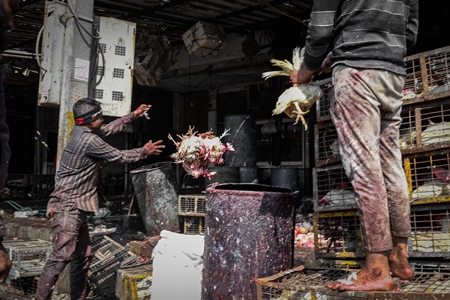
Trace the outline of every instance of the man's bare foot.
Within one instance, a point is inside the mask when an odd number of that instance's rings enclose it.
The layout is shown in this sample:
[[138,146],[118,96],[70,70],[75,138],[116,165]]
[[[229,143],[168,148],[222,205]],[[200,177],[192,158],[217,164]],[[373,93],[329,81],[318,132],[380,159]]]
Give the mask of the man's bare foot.
[[394,289],[394,281],[390,274],[384,274],[378,269],[371,271],[367,269],[363,269],[357,273],[354,273],[353,278],[350,275],[348,279],[346,279],[335,282],[328,283],[326,286],[331,289],[335,290],[346,291],[389,291]]
[[398,255],[393,251],[392,250],[389,256],[389,263],[391,275],[394,277],[397,277],[403,280],[407,280],[411,279],[414,275],[414,272],[410,265],[406,256],[402,256]]
[[394,245],[393,249],[389,252],[389,263],[390,271],[393,277],[397,277],[403,280],[407,280],[411,279],[414,275],[414,271],[409,264],[407,256],[407,238],[393,237]]

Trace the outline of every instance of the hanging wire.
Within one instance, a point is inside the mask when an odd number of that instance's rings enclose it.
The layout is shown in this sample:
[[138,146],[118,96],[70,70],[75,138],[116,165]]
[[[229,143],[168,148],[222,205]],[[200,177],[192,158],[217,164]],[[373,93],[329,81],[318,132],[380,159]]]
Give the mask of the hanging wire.
[[308,25],[303,21],[297,18],[286,13],[272,5],[268,3],[263,0],[256,0],[259,2],[270,7],[279,13],[285,16],[293,19],[299,22],[305,26],[306,27],[308,27]]

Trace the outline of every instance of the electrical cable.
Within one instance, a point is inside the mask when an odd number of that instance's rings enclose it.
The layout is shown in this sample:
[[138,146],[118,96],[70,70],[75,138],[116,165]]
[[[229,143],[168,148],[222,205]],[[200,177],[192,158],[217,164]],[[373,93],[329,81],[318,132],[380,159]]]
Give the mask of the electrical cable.
[[78,25],[84,31],[91,37],[95,39],[101,39],[101,37],[99,36],[95,36],[86,29],[81,23],[78,16],[75,11],[72,5],[71,0],[67,0],[68,5],[71,12],[72,13],[76,23],[77,23],[77,27]]
[[304,25],[304,26],[308,28],[308,25],[303,21],[282,11],[274,6],[262,0],[257,0],[257,1],[270,7],[279,13],[285,16],[293,19],[299,22]]
[[39,31],[36,40],[35,52],[36,54],[36,61],[40,69],[44,71],[44,72],[48,72],[47,71],[46,69],[42,67],[42,65],[40,61],[40,54],[38,48],[39,48],[39,44],[41,39],[44,28],[44,26],[42,26]]

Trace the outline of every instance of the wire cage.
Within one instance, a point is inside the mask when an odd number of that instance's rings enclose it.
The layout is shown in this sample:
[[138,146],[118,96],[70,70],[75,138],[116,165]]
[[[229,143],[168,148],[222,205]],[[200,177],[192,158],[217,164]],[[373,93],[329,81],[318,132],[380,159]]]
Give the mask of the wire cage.
[[408,182],[408,185],[411,197],[411,204],[416,205],[420,204],[446,202],[450,202],[450,177],[449,173],[450,167],[450,148],[438,152],[418,154],[411,156],[404,156],[404,168]]
[[116,273],[119,268],[136,266],[140,265],[138,257],[124,247],[107,236],[101,236],[92,242],[92,252],[93,254],[91,264],[88,273],[89,280],[96,295],[104,297],[114,296],[116,281]]
[[415,105],[404,106],[402,110],[402,123],[400,129],[400,147],[404,155],[436,150],[450,147],[450,104],[448,99],[422,103]]
[[450,232],[449,228],[450,220],[450,204],[435,204],[433,205],[426,205],[419,207],[413,207],[411,214],[411,225],[412,233],[409,242],[409,257],[446,257],[450,256]]
[[31,277],[40,275],[52,251],[52,243],[47,241],[35,239],[20,239],[18,240],[4,240],[3,245],[7,251],[15,269],[20,273],[20,277]]
[[334,259],[320,258],[315,260],[314,264],[314,268],[339,269],[362,269],[365,265],[365,260],[363,259]]
[[205,216],[206,210],[206,196],[204,195],[179,195],[178,198],[178,214],[181,216]]
[[331,166],[313,169],[313,181],[314,211],[331,211],[351,209],[356,208],[355,197],[352,186],[341,164]]
[[327,269],[305,269],[302,265],[293,269],[287,270],[268,277],[257,279],[257,300],[344,300],[348,299],[369,300],[417,300],[448,299],[448,291],[450,287],[450,273],[420,272],[416,272],[412,280],[406,281],[395,278],[395,291],[383,292],[336,291],[326,288],[327,283],[343,279],[357,272],[359,270]]
[[329,121],[331,118],[329,110],[330,108],[331,103],[331,99],[333,95],[334,90],[333,89],[332,78],[329,78],[318,81],[317,82],[317,83],[320,87],[322,91],[322,96],[316,103],[317,122],[321,123],[322,122]]
[[315,167],[323,167],[328,165],[332,165],[340,162],[340,155],[338,143],[338,138],[336,128],[332,122],[325,122],[327,123],[315,124]]
[[203,235],[205,232],[205,217],[201,216],[181,216],[183,231],[184,234],[199,234]]
[[404,61],[406,66],[406,78],[403,93],[403,103],[406,104],[414,103],[441,98],[450,96],[450,46],[449,46],[428,51],[406,57]]
[[362,231],[358,214],[356,210],[347,210],[349,211],[327,212],[316,213],[314,217],[314,231],[316,258],[361,258],[365,256]]

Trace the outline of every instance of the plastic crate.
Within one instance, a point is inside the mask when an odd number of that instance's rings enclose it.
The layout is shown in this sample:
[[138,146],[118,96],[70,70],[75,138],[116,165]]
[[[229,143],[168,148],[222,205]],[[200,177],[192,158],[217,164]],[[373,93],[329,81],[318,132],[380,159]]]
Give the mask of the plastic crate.
[[317,83],[320,87],[322,91],[322,96],[316,103],[317,122],[321,123],[322,122],[330,121],[331,120],[330,111],[329,113],[331,102],[331,100],[333,96],[334,91],[332,82],[332,78],[328,78],[323,80],[317,81]]
[[103,297],[109,297],[114,296],[116,281],[116,273],[119,268],[124,267],[138,266],[140,263],[138,257],[124,247],[107,236],[101,236],[92,242],[92,252],[93,254],[92,259],[88,273],[89,282],[90,282],[96,294]]
[[411,237],[409,240],[409,257],[446,257],[450,256],[450,204],[436,204],[434,205],[426,205],[419,207],[413,207],[411,213],[411,226],[412,232]]
[[408,156],[404,156],[404,168],[406,175],[411,198],[411,204],[413,205],[450,202],[450,179],[448,171],[450,170],[450,148],[438,152],[424,153]]
[[356,210],[347,210],[349,211],[329,212],[324,212],[316,213],[314,217],[314,234],[316,258],[363,258],[365,254],[362,231],[358,214]]
[[129,268],[123,268],[118,270],[117,273],[116,287],[115,288],[116,297],[121,300],[147,300],[151,299],[151,291],[153,275],[153,270],[152,265],[141,265],[141,266]]
[[334,291],[330,289],[326,288],[326,284],[346,277],[357,270],[327,269],[305,269],[301,266],[267,277],[257,279],[257,300],[279,300],[283,299],[296,300],[345,300],[349,299],[366,300],[415,300],[448,299],[448,291],[450,287],[450,273],[419,272],[415,273],[414,278],[408,281],[403,281],[399,279],[395,279],[395,291],[385,292]]
[[205,216],[206,208],[206,196],[202,195],[179,195],[178,198],[178,214],[181,216]]
[[198,234],[203,235],[205,232],[205,217],[201,216],[182,216],[181,219],[182,220],[183,232],[185,234]]
[[402,123],[400,129],[400,147],[404,155],[437,150],[450,147],[450,104],[448,99],[422,103],[415,105],[404,106],[402,110]]
[[448,76],[450,73],[450,46],[445,47],[409,56],[404,59],[406,67],[406,77],[403,95],[403,104],[408,104],[441,98],[450,96],[450,77]]
[[339,163],[341,159],[339,149],[338,142],[338,138],[336,128],[332,122],[328,122],[324,123],[315,125],[315,137],[314,141],[315,149],[315,167],[322,167]]
[[313,169],[313,193],[314,211],[332,211],[353,209],[356,208],[355,198],[352,186],[341,164],[337,165]]
[[20,239],[18,240],[4,240],[3,245],[7,251],[15,269],[20,273],[20,277],[31,277],[40,275],[52,251],[52,243],[47,241],[35,239]]

